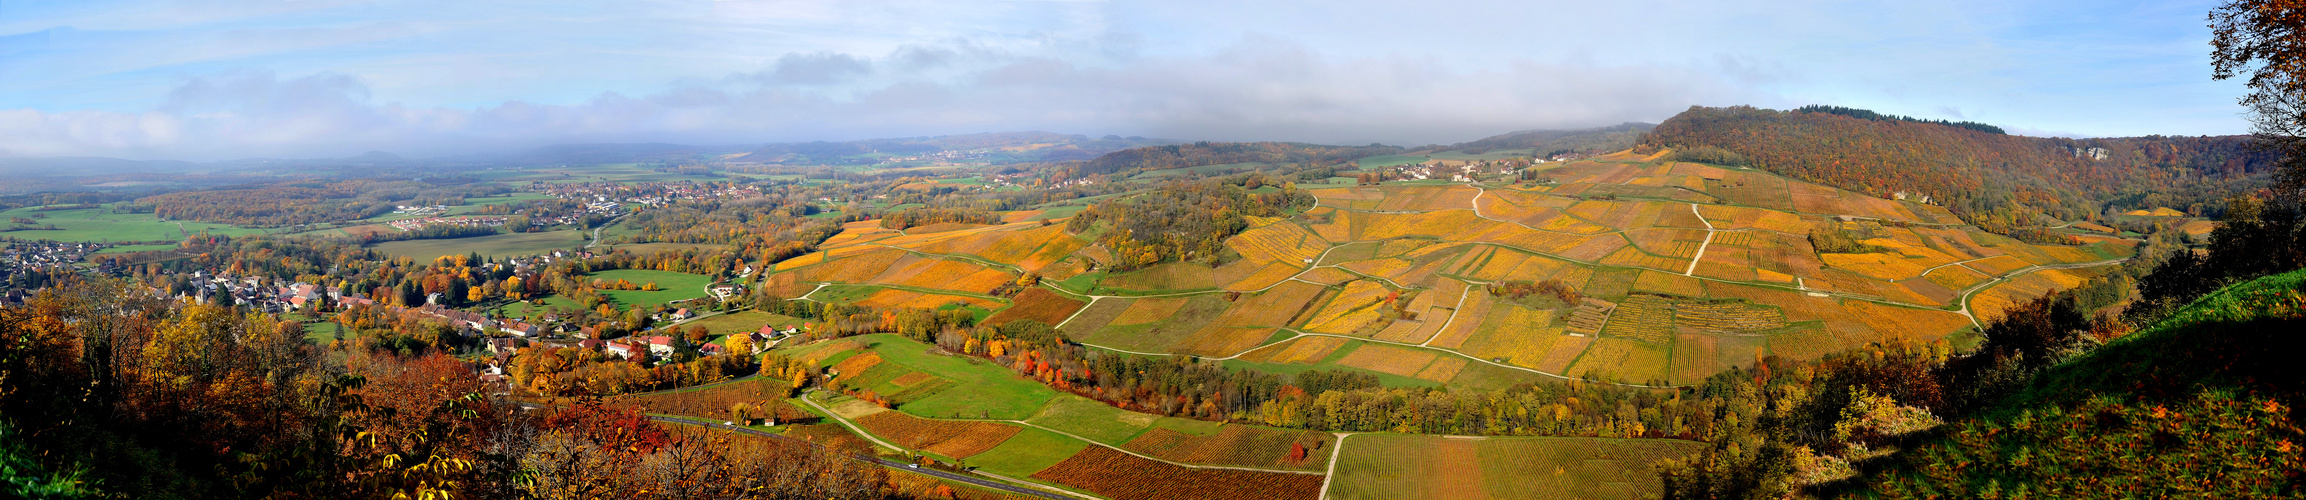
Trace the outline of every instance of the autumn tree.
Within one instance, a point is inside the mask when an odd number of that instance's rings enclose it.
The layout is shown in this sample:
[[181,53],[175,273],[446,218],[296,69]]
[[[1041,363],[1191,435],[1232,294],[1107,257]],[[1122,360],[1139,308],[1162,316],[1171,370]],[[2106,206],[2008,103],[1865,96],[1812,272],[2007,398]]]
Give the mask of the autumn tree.
[[2224,80],[2240,75],[2248,75],[2247,86],[2252,90],[2237,101],[2250,112],[2254,134],[2264,143],[2286,153],[2279,178],[2284,189],[2291,191],[2306,190],[2306,164],[2299,153],[2306,152],[2306,0],[2232,0],[2212,10],[2208,16],[2209,26],[2213,31],[2212,52],[2213,79]]

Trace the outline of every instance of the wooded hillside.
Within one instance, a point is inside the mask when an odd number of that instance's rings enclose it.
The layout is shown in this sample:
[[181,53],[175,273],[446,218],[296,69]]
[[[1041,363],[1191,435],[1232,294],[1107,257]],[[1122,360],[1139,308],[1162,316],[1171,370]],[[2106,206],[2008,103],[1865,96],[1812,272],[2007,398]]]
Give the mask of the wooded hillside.
[[1846,113],[1783,111],[1740,106],[1721,108],[1694,107],[1658,125],[1637,147],[1645,153],[1672,147],[1682,160],[1751,167],[1878,196],[1925,196],[1973,222],[1999,232],[2033,223],[2036,214],[2067,220],[2088,219],[2106,209],[2165,206],[2196,211],[2234,193],[2262,187],[2275,164],[2275,155],[2253,150],[2247,136],[2074,139],[2013,136],[1945,124],[1899,120],[1869,120]]

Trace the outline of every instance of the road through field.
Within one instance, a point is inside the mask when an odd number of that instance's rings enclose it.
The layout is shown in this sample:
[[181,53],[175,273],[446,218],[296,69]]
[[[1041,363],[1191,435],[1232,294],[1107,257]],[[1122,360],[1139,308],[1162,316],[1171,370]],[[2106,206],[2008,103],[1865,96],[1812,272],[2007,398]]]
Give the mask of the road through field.
[[2039,265],[2022,268],[1968,288],[1958,295],[1958,304],[1962,307],[1954,312],[1969,318],[1975,327],[1983,328],[1982,324],[1972,312],[1969,305],[1973,295],[2003,281],[2037,271],[2055,269],[2071,269],[2093,267],[2118,264],[2135,257],[2127,257],[2092,262],[2054,265]]
[[[901,452],[910,452],[911,450],[884,441],[825,407],[815,402],[811,397],[817,391],[812,391],[802,395],[799,399],[812,408],[819,411],[856,435],[869,440],[883,447]],[[956,475],[936,474],[940,477],[952,477],[972,484],[989,485],[1005,491],[1017,492],[1044,498],[1067,498],[1051,495],[1050,491],[1081,498],[1096,498],[1096,497],[1044,486],[1045,490],[1028,490],[1013,485]],[[929,471],[934,469],[923,469],[907,464],[900,465],[887,465],[893,468],[901,468],[908,471]],[[991,475],[1014,481],[1024,481],[988,473],[973,471],[982,474]],[[875,462],[891,464],[897,463],[874,457]]]
[[[989,422],[1013,424],[1046,431],[1080,441],[1089,445],[1103,447],[1143,459],[1186,468],[1199,469],[1216,469],[1254,472],[1311,475],[1326,475],[1324,472],[1192,464],[1164,459],[1096,441],[1079,435],[1021,420],[948,418],[934,418],[914,416],[921,419],[960,422]],[[860,426],[851,422],[804,395],[801,399],[811,407],[823,413],[858,435],[890,449],[908,452],[913,451],[889,443],[874,436]],[[1066,494],[1079,494],[1067,490]],[[1329,465],[1334,469],[1334,461]]]
[[1692,212],[1707,228],[1708,233],[1705,240],[1692,258],[1689,266],[1685,271],[1685,276],[1694,276],[1694,269],[1702,259],[1707,247],[1714,238],[1717,230],[1699,213],[1697,206],[1693,203],[1689,205]]
[[1336,467],[1347,438],[1357,433],[1336,433],[1337,438],[1332,448],[1332,453],[1318,499],[1326,500],[1330,485],[1334,480],[1336,472]]

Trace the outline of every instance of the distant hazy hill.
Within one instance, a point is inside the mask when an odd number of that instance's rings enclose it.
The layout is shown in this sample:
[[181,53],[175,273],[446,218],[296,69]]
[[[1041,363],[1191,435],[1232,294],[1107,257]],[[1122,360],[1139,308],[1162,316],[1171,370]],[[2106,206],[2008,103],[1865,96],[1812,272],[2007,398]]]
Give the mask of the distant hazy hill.
[[76,176],[173,171],[195,168],[199,165],[189,162],[169,160],[152,160],[146,161],[96,157],[51,157],[47,158],[0,158],[0,174],[11,176]]
[[812,142],[772,144],[755,149],[739,160],[745,161],[770,162],[791,165],[826,165],[872,163],[873,155],[911,156],[944,151],[992,150],[979,159],[997,164],[1024,162],[1046,162],[1090,159],[1111,152],[1130,148],[1175,143],[1169,140],[1135,137],[1105,136],[1101,138],[1045,132],[1005,132],[926,137],[874,139],[839,142],[816,141]]
[[1747,166],[1878,196],[1902,193],[1929,197],[1975,223],[1998,229],[2031,223],[2036,213],[2068,220],[2089,218],[2109,206],[2125,209],[2159,206],[2186,207],[2263,185],[2276,157],[2251,149],[2249,137],[2145,137],[2085,139],[2039,138],[1995,134],[1979,126],[1911,121],[1843,108],[1830,108],[1837,112],[1781,111],[1740,106],[1723,108],[1694,107],[1656,126],[1638,145],[1644,151],[1673,147],[1681,160]]
[[1497,149],[1531,149],[1536,155],[1549,155],[1559,153],[1589,153],[1617,151],[1632,147],[1643,135],[1653,129],[1656,125],[1645,123],[1630,122],[1612,126],[1583,129],[1561,130],[1529,130],[1513,132],[1455,145],[1453,148],[1476,154]]
[[695,159],[702,155],[729,154],[744,151],[743,147],[733,146],[702,146],[660,143],[629,143],[625,144],[567,144],[542,147],[518,153],[499,156],[491,159],[499,163],[528,164],[541,164],[552,163],[575,164],[645,162],[676,162]]
[[1240,163],[1333,163],[1349,161],[1368,156],[1394,154],[1404,150],[1400,147],[1380,145],[1358,146],[1334,146],[1300,143],[1274,142],[1196,142],[1196,143],[1137,148],[1113,152],[1078,165],[1080,173],[1098,175],[1134,170],[1156,170]]

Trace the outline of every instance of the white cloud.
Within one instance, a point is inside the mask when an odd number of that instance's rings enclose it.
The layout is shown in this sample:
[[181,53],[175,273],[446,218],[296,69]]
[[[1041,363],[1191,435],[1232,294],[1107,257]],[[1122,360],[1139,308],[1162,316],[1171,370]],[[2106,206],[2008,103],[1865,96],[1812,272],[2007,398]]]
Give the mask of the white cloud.
[[[332,73],[286,78],[256,72],[193,79],[170,91],[164,103],[145,113],[11,111],[0,116],[1,150],[20,155],[104,155],[214,159],[241,156],[338,156],[379,149],[420,156],[569,142],[636,142],[736,143],[1027,130],[1130,134],[1178,138],[1412,143],[1457,142],[1509,130],[1606,124],[1633,118],[1659,120],[1693,103],[1724,104],[1766,99],[1706,73],[1663,67],[1541,64],[1524,60],[1496,70],[1461,72],[1432,61],[1400,57],[1333,58],[1305,46],[1251,37],[1216,53],[1190,58],[1143,58],[1126,65],[1089,64],[960,44],[906,47],[880,59],[828,52],[789,54],[761,72],[738,75],[758,85],[686,86],[638,97],[608,92],[577,104],[559,105],[515,101],[475,108],[420,107],[374,101],[359,78]],[[869,75],[869,85],[832,86]],[[874,67],[921,68],[904,72],[875,72]]]
[[2229,133],[2243,129],[2230,104],[2235,85],[2207,83],[2197,5],[2147,3],[2125,6],[1956,0],[1938,3],[1758,2],[1298,2],[1037,2],[989,0],[494,1],[221,0],[216,2],[9,2],[0,19],[0,154],[212,159],[253,156],[339,156],[375,149],[420,156],[573,142],[745,143],[1037,129],[1195,139],[1417,144],[1460,141],[1512,130],[1661,120],[1693,104],[1849,105],[1897,114],[1985,121],[2016,130],[2069,130],[2092,134]]

